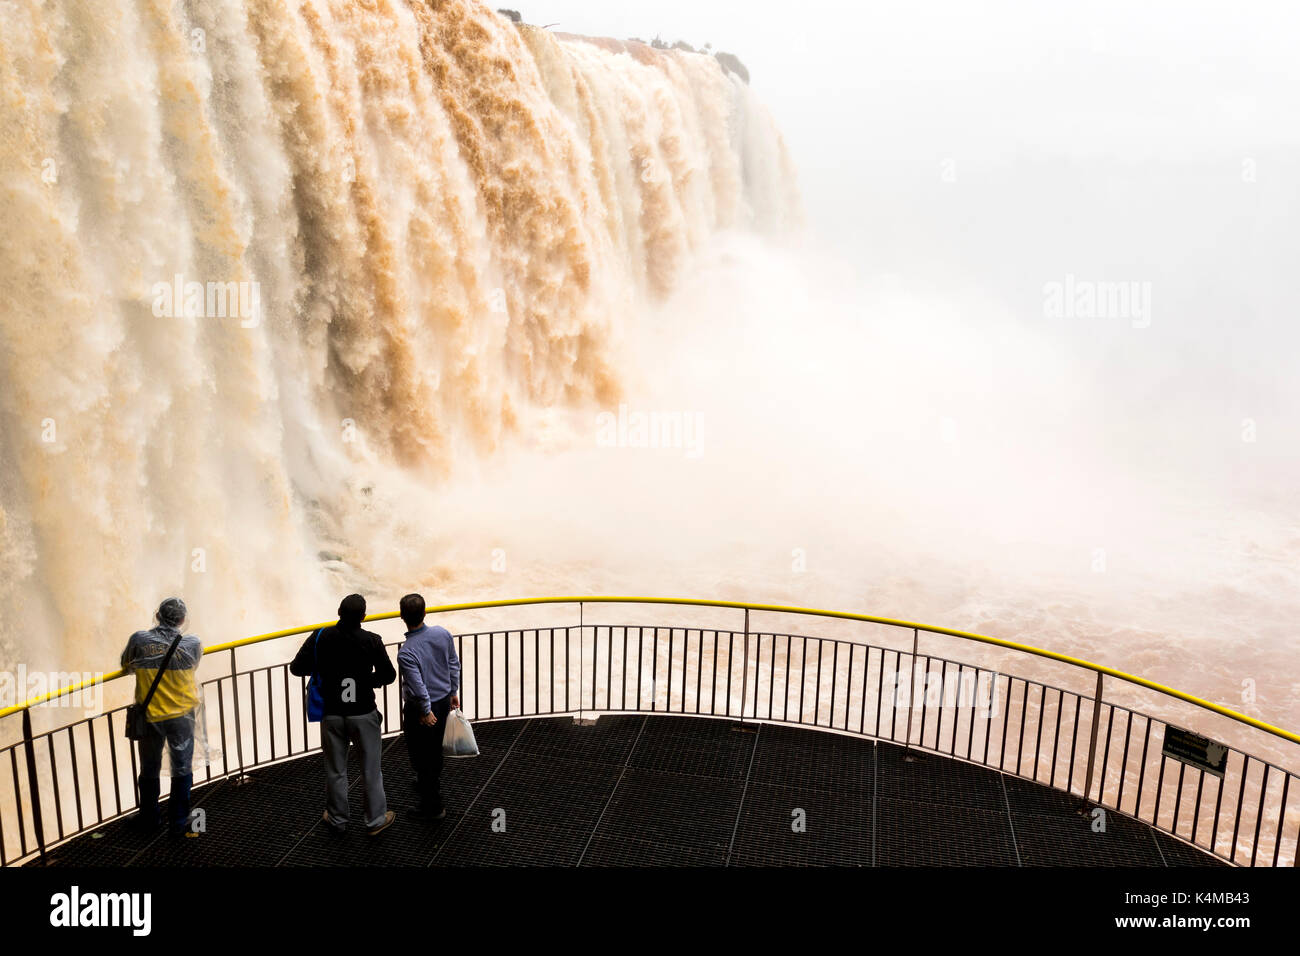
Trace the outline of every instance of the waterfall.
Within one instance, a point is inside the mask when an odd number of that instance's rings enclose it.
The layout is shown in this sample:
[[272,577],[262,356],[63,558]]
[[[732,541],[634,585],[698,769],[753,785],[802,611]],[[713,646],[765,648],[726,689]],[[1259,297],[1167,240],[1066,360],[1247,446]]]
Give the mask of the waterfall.
[[3,0],[0,4],[0,279],[0,565],[0,668],[17,661],[101,668],[166,593],[184,593],[210,642],[328,610],[340,586],[371,586],[375,557],[392,544],[381,535],[352,535],[373,500],[432,495],[464,456],[491,457],[550,411],[618,402],[622,372],[612,341],[639,304],[664,300],[703,243],[720,229],[783,233],[800,219],[793,171],[778,129],[746,82],[708,54],[560,34],[506,19],[475,0]]

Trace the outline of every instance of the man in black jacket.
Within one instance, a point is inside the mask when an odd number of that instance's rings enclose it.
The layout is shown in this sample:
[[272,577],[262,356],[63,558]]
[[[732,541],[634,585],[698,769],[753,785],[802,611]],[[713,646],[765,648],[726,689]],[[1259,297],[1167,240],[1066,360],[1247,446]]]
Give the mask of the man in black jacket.
[[335,833],[342,833],[348,822],[347,754],[350,742],[357,744],[363,776],[365,823],[372,836],[391,826],[396,814],[387,809],[381,767],[381,738],[382,718],[376,706],[374,689],[393,683],[397,674],[379,635],[361,628],[366,611],[366,601],[359,593],[345,597],[339,607],[339,622],[307,638],[289,668],[295,676],[317,675],[323,698],[322,741],[327,777],[327,804],[323,819]]

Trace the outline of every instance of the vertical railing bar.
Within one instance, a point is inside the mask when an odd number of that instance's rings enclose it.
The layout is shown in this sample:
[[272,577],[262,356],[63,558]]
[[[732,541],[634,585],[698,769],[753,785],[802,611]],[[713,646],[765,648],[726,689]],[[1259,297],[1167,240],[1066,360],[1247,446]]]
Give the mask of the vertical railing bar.
[[132,794],[135,802],[134,806],[139,806],[138,772],[137,755],[137,749],[133,744],[128,744],[127,749],[131,766],[131,774]]
[[[98,766],[97,751],[94,729],[94,717],[88,721],[88,729],[94,785],[96,812],[96,822],[103,822],[103,814],[101,793],[102,787]],[[4,842],[0,836],[0,843]]]
[[266,671],[266,680],[268,691],[268,705],[269,737],[271,752],[271,760],[276,759],[275,730],[275,710],[273,696],[273,681],[272,670],[269,666]]
[[653,627],[652,648],[652,680],[651,684],[652,698],[650,704],[650,710],[653,712],[657,711],[658,683],[657,677],[658,671],[659,626]]
[[1236,809],[1232,816],[1232,847],[1227,858],[1236,864],[1236,839],[1238,839],[1238,833],[1242,827],[1242,802],[1245,798],[1245,779],[1251,775],[1251,757],[1243,752],[1242,757],[1242,786],[1236,795]]
[[[44,862],[46,853],[41,799],[35,761],[35,750],[29,709],[23,708],[22,729],[24,741],[25,757],[27,765],[33,823],[40,857]],[[15,778],[16,802],[22,802]]]
[[1024,743],[1024,736],[1027,719],[1027,714],[1029,695],[1029,681],[1023,681],[1022,706],[1017,738],[1017,751],[1016,776],[1023,776],[1022,770]]
[[249,692],[251,715],[250,724],[253,746],[253,767],[260,765],[258,726],[256,702],[256,684],[255,677],[257,670],[249,671]]
[[1181,799],[1183,794],[1185,774],[1187,765],[1179,760],[1179,768],[1175,801],[1173,811],[1173,816],[1170,830],[1174,835],[1178,835],[1178,830],[1181,807]]
[[[984,745],[982,759],[982,765],[988,766],[989,749],[992,732],[993,717],[990,713],[990,717],[986,724],[984,734]],[[996,697],[997,684],[1000,674],[992,671],[993,677],[991,684],[991,694],[990,705]],[[1003,714],[1004,722],[1006,718],[1006,709],[1004,705]]]
[[[896,733],[899,687],[899,679],[901,675],[901,651],[894,649],[890,649],[895,656],[895,673],[892,683],[891,702],[890,741],[896,741]],[[882,649],[882,666],[883,668],[884,649]]]
[[1067,784],[1066,788],[1067,792],[1073,792],[1073,772],[1076,763],[1079,719],[1082,700],[1082,696],[1071,692],[1075,704],[1071,739],[1070,758],[1068,770]]
[[925,748],[925,734],[927,718],[928,690],[932,659],[927,655],[924,659],[924,676],[920,690],[922,696],[921,723],[918,736],[918,744],[919,748]]
[[[713,716],[716,712],[716,700],[718,661],[719,652],[718,641],[718,632],[714,629],[711,633],[710,678],[709,684],[710,694],[710,707],[709,714]],[[701,628],[700,637],[700,666],[699,689],[696,693],[702,698],[697,712],[702,713],[703,659],[703,644],[705,631]]]
[[1252,847],[1250,866],[1255,867],[1258,852],[1264,806],[1268,788],[1268,782],[1270,778],[1272,766],[1269,762],[1264,762],[1264,774],[1260,790],[1260,798],[1256,816],[1256,821]]
[[[750,635],[749,619],[750,615],[750,610],[747,606],[744,610],[744,650],[742,664],[742,692],[739,717],[742,723],[745,719],[745,706],[748,689],[748,662]],[[757,716],[757,698],[755,708],[755,719]]]
[[909,661],[909,690],[907,702],[907,719],[905,745],[905,751],[910,751],[910,746],[912,722],[912,714],[914,709],[915,691],[915,671],[919,637],[917,628],[913,628],[912,652]]
[[1163,781],[1166,774],[1167,759],[1163,753],[1163,746],[1159,763],[1159,774],[1157,780],[1156,796],[1152,822],[1158,829],[1163,791]]
[[[953,745],[947,749],[950,757],[957,757],[957,731],[962,729],[962,709],[959,703],[953,706]],[[942,713],[948,709],[948,661],[944,661],[943,696],[944,709],[938,712]],[[957,665],[957,689],[958,701],[961,700],[962,686],[962,666]],[[940,732],[944,730],[944,721],[940,718],[939,727]]]
[[802,660],[800,670],[800,681],[799,708],[796,722],[800,725],[804,723],[807,653],[807,637],[801,636]]
[[[229,749],[227,741],[224,702],[224,676],[219,676],[215,681],[218,699],[219,740],[222,764],[220,776],[228,775],[230,771],[230,764]],[[114,790],[118,790],[118,786],[115,775]],[[112,743],[111,722],[110,718],[110,743]],[[116,760],[114,754],[114,769],[116,772]],[[122,812],[119,805],[118,813]]]
[[58,838],[63,839],[65,831],[61,807],[61,792],[59,784],[58,770],[53,741],[55,732],[51,731],[46,738],[51,767],[52,793],[56,816],[56,822]]
[[[947,707],[946,686],[946,673],[948,661],[942,657],[937,660],[941,665],[940,695],[937,708],[936,731],[934,749],[936,753],[942,753],[942,736]],[[930,681],[927,675],[926,699],[928,695]],[[932,658],[927,664],[927,670],[931,669]]]
[[[734,684],[735,656],[735,650],[737,638],[741,638],[742,650],[742,669],[744,665],[744,652],[743,643],[744,635],[740,632],[733,631],[729,633],[728,650],[728,668],[727,695],[728,705],[727,716],[731,716],[730,706],[733,699],[732,688]],[[743,713],[736,715],[738,720],[743,720]],[[742,691],[744,686],[743,671],[742,672]]]
[[[848,645],[848,666],[846,671],[844,720],[841,728],[846,731],[850,731],[850,725],[852,701],[853,674],[857,644],[849,640],[841,643]],[[838,680],[834,686],[837,693]],[[836,672],[838,675],[838,668],[836,664]]]
[[287,755],[293,755],[294,751],[292,741],[292,727],[293,723],[290,715],[295,711],[291,704],[289,670],[287,666],[283,666],[282,669],[285,700],[285,727],[286,733]]
[[[1055,786],[1055,782],[1061,721],[1064,699],[1064,692],[1057,687],[1057,703],[1055,728],[1052,741],[1051,766],[1051,772],[1049,786]],[[1069,788],[1067,780],[1067,792]]]
[[75,729],[77,725],[74,723],[67,728],[73,779],[73,794],[76,811],[78,833],[84,828],[84,821],[81,803],[80,779],[79,768],[76,754],[75,737]]
[[[16,754],[18,746],[14,745],[9,748],[16,807],[20,849],[19,856],[27,855],[26,822],[24,812],[24,806],[21,796],[20,776],[18,771]],[[30,758],[24,748],[25,761],[30,768]],[[38,824],[36,828],[38,835],[40,831]]]
[[703,676],[703,654],[704,628],[699,628],[697,638],[697,660],[696,683],[696,691],[695,714],[701,714],[701,707]]
[[[835,702],[838,694],[838,653],[839,647],[842,642],[837,640],[834,645],[836,649],[833,658],[832,702],[831,721],[831,726],[834,727]],[[846,700],[844,718],[842,728],[848,731],[852,676],[852,646],[850,645],[850,657],[848,671],[846,677]]]
[[974,673],[973,692],[971,696],[971,704],[966,755],[966,759],[973,760],[973,736],[976,719],[977,703],[979,699],[979,687],[981,668],[973,667]]
[[881,712],[883,705],[883,683],[884,661],[885,653],[886,649],[882,646],[880,649],[880,662],[878,672],[878,685],[876,703],[875,737],[880,738],[880,726]]
[[[622,635],[622,648],[620,656],[620,693],[619,710],[627,710],[627,698],[628,657],[627,648],[627,625],[620,625],[619,628]],[[612,659],[613,632],[614,626],[610,625],[610,643]],[[611,687],[611,707],[612,705],[612,685]]]
[[1196,837],[1199,826],[1199,818],[1203,795],[1203,789],[1206,775],[1204,771],[1198,770],[1198,778],[1196,795],[1193,814],[1190,840],[1195,846],[1197,842]]
[[[482,717],[482,697],[478,696],[478,636],[476,632],[473,636],[474,654],[474,680],[473,684],[474,694],[474,717]],[[555,640],[555,635],[551,635],[551,640]]]
[[788,712],[790,700],[790,687],[792,646],[793,635],[785,634],[786,642],[785,665],[784,671],[785,677],[783,691],[783,705],[782,720],[788,722]]
[[864,653],[864,660],[861,690],[861,705],[858,735],[865,735],[865,718],[867,703],[867,692],[871,653],[871,649],[870,645],[863,645]]
[[1135,806],[1135,817],[1141,819],[1140,809],[1144,791],[1144,781],[1150,737],[1151,723],[1151,718],[1144,714],[1145,728],[1142,754],[1140,763],[1137,800]]
[[116,811],[116,815],[122,814],[119,772],[117,764],[116,749],[116,741],[113,724],[113,710],[106,714],[108,726],[108,737],[110,748],[110,758],[113,774],[113,788]]
[[[1215,811],[1212,823],[1211,842],[1211,851],[1217,854],[1217,848],[1221,805],[1225,781],[1223,778],[1216,778],[1216,790]],[[1226,760],[1225,762],[1225,772],[1226,770]]]
[[817,642],[817,654],[814,689],[814,709],[812,725],[815,726],[819,725],[820,719],[820,689],[824,640],[818,637]]
[[[1292,775],[1284,770],[1284,783],[1275,840],[1275,847],[1271,866],[1277,868],[1279,860],[1279,852],[1282,844],[1285,831],[1285,822],[1288,805],[1289,784]],[[1300,856],[1300,840],[1298,840],[1296,856]]]
[[673,660],[675,652],[675,628],[669,626],[669,640],[667,660],[666,692],[665,711],[671,714],[671,700],[672,682]]
[[767,719],[776,720],[775,707],[775,691],[777,667],[777,651],[779,635],[773,630],[769,635],[770,640],[769,691]]
[[687,714],[688,686],[688,672],[690,637],[690,628],[683,628],[683,646],[680,703],[680,713]]
[[642,627],[638,625],[637,660],[637,710],[639,713],[642,709],[643,641]]
[[1045,703],[1046,685],[1040,684],[1039,706],[1037,720],[1034,756],[1033,760],[1034,770],[1032,777],[1034,782],[1038,782],[1037,776],[1040,762],[1041,750],[1041,740],[1045,710]]
[[1109,753],[1111,746],[1114,711],[1114,705],[1107,704],[1107,721],[1105,735],[1105,746],[1103,750],[1103,759],[1100,770],[1098,790],[1098,804],[1104,804],[1104,786],[1107,779],[1107,772]]
[[1124,746],[1122,751],[1119,783],[1115,808],[1122,812],[1122,799],[1127,776],[1127,765],[1131,739],[1133,712],[1126,709],[1125,734]]
[[[855,659],[856,643],[849,641],[839,641],[837,645],[837,657],[839,644],[842,643],[848,647],[848,664],[846,672],[844,718],[841,728],[845,731],[850,731],[850,725],[852,701],[853,674]],[[838,679],[833,683],[833,699],[838,693]],[[838,678],[838,663],[835,663],[835,671]]]
[[1100,708],[1102,700],[1104,674],[1098,670],[1096,686],[1093,702],[1093,710],[1089,742],[1087,769],[1085,778],[1084,801],[1091,800],[1091,784],[1093,778],[1097,732],[1100,719]]
[[1005,710],[1000,741],[998,769],[1005,770],[1005,746],[1014,694],[1014,678],[1008,675],[1007,706]]
[[[245,766],[242,747],[242,725],[239,696],[238,678],[236,656],[236,648],[232,647],[230,651],[230,673],[232,684],[232,691],[237,755],[240,777],[243,776]],[[131,748],[133,755],[135,748]]]

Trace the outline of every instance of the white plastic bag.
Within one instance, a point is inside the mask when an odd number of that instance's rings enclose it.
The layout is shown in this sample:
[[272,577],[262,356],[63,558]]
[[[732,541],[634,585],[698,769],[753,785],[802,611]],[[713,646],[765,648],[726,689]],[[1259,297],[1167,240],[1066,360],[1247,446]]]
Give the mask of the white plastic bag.
[[449,712],[443,738],[443,755],[449,757],[468,757],[480,755],[470,722],[463,716],[463,712],[458,708]]

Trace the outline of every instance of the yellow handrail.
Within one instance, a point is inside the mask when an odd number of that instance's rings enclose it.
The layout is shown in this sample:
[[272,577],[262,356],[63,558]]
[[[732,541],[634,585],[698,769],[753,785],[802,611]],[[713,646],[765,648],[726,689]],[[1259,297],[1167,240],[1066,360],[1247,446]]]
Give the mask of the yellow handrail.
[[[428,607],[427,614],[526,605],[600,603],[652,604],[712,607],[835,618],[914,629],[1002,647],[1069,664],[1125,681],[1192,704],[1294,743],[1300,744],[1300,735],[1209,701],[1145,678],[1075,657],[1021,643],[960,630],[933,626],[897,619],[839,611],[742,602],[635,596],[556,596],[463,603]],[[1,718],[89,686],[123,677],[124,671],[118,670],[35,697],[22,703],[0,710]],[[328,621],[249,637],[206,648],[205,655],[312,631],[335,623]],[[366,616],[365,622],[397,618],[399,611]]]

